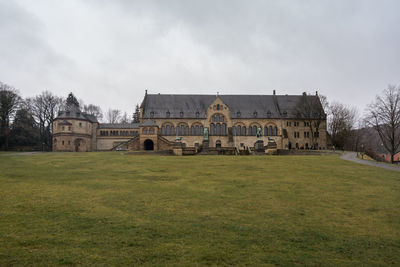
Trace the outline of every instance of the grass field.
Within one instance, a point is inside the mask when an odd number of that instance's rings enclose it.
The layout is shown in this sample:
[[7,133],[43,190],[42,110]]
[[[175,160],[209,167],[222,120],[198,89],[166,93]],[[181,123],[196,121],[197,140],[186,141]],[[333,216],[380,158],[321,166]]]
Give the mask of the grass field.
[[188,266],[209,265],[400,265],[400,173],[343,161],[336,156],[203,156],[183,157],[161,156],[126,156],[119,153],[99,153],[51,153],[26,156],[0,156],[0,266],[19,265],[184,265]]

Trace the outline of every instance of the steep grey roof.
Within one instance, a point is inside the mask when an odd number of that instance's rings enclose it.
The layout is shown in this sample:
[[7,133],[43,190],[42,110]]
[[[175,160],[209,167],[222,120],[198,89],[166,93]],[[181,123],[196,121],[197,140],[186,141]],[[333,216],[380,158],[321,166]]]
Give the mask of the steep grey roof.
[[89,121],[93,123],[98,122],[96,117],[80,111],[79,109],[73,108],[72,109],[63,111],[60,111],[56,119],[76,119]]
[[109,123],[100,123],[98,128],[107,129],[137,129],[139,128],[139,124],[137,123],[123,124],[117,123],[113,124]]
[[[144,119],[153,118],[206,118],[206,111],[210,104],[218,97],[229,107],[231,118],[298,118],[296,108],[298,104],[302,99],[303,95],[218,95],[175,95],[153,94],[147,94],[144,99],[142,105]],[[308,95],[307,98],[318,97]],[[323,109],[318,100],[319,106],[318,108]]]

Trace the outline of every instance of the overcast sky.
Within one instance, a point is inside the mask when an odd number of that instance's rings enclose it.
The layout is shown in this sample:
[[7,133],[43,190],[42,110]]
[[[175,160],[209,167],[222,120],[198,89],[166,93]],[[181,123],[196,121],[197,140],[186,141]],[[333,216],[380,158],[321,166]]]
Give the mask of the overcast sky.
[[0,80],[17,88],[24,97],[33,96],[44,90],[49,90],[58,95],[65,97],[70,91],[85,102],[99,105],[105,110],[110,107],[132,112],[136,103],[141,103],[146,88],[151,93],[203,94],[271,94],[274,89],[280,94],[300,94],[304,91],[327,95],[329,101],[338,101],[358,107],[361,112],[387,84],[400,84],[400,0],[368,0],[314,0],[269,0],[241,0],[180,0],[139,1],[129,0],[42,0],[0,0]]

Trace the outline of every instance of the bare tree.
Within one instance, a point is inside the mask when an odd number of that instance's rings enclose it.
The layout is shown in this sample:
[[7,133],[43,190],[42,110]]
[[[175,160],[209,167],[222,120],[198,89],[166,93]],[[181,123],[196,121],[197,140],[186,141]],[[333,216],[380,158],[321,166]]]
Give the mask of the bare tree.
[[308,95],[304,92],[303,95],[296,107],[295,110],[297,117],[302,119],[309,129],[311,133],[311,141],[313,146],[315,147],[317,143],[319,136],[319,130],[322,122],[326,119],[326,115],[318,94],[314,95]]
[[124,113],[121,118],[120,121],[120,123],[125,124],[129,124],[130,122],[128,118],[128,116],[127,112],[124,112]]
[[87,113],[87,114],[95,116],[99,121],[103,119],[103,114],[101,109],[100,106],[92,105],[94,104],[90,104],[88,105],[84,105],[83,110],[83,112]]
[[374,128],[377,132],[384,147],[391,155],[391,164],[394,160],[394,155],[398,152],[400,144],[400,88],[393,85],[389,85],[387,89],[384,90],[382,96],[377,96],[374,102],[369,105],[368,110],[368,114],[366,120],[367,125]]
[[333,144],[334,146],[340,148],[344,148],[349,141],[353,133],[352,129],[353,130],[356,124],[357,118],[357,109],[349,107],[337,102],[335,102],[330,105],[329,104],[328,130],[331,136]]
[[0,136],[4,141],[2,142],[5,150],[8,150],[9,136],[10,126],[10,122],[17,109],[21,99],[16,89],[6,84],[0,82]]
[[63,98],[54,95],[48,91],[44,91],[39,95],[26,101],[32,108],[34,118],[35,118],[39,125],[40,138],[42,145],[42,149],[51,149],[52,145],[53,124],[52,123],[56,116],[58,112],[62,109],[63,103]]
[[108,123],[118,123],[120,121],[121,115],[121,111],[117,109],[108,109],[108,111],[106,113],[106,119]]

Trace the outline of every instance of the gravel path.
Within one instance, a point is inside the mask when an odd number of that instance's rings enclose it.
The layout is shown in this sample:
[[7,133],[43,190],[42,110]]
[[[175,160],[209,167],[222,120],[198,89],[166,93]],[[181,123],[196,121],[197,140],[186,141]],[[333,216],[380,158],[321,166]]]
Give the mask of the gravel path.
[[357,158],[357,153],[353,152],[345,152],[340,158],[345,160],[361,164],[377,167],[400,172],[400,166],[395,165],[391,165],[384,163],[380,163],[372,161],[364,160]]

